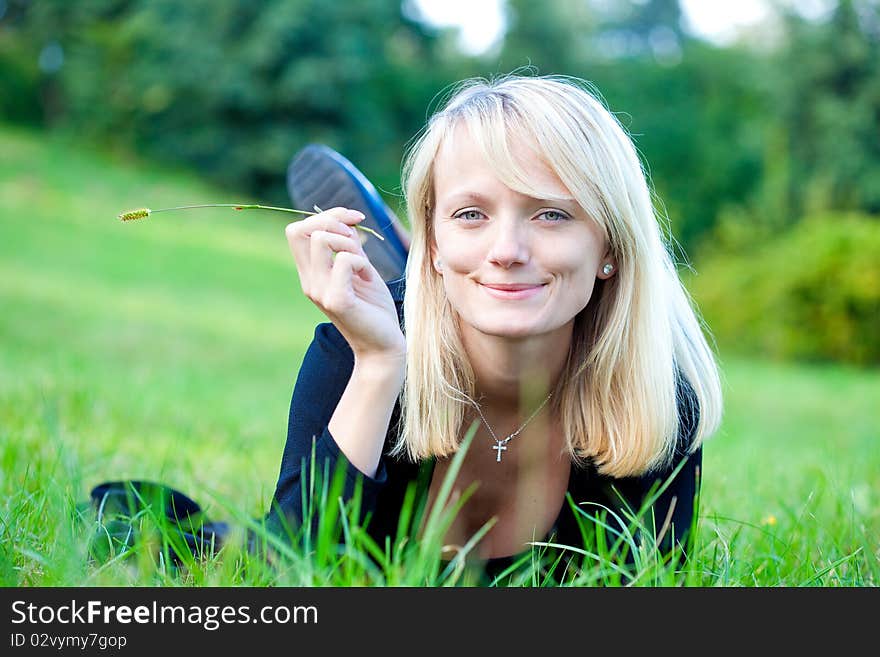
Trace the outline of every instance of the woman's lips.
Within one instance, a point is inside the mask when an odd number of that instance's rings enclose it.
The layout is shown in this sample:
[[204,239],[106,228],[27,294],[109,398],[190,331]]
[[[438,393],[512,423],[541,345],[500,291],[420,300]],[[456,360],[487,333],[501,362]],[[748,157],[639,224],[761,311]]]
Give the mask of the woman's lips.
[[481,284],[488,294],[496,298],[510,300],[516,300],[529,298],[539,293],[544,286],[543,284],[537,285],[521,285]]

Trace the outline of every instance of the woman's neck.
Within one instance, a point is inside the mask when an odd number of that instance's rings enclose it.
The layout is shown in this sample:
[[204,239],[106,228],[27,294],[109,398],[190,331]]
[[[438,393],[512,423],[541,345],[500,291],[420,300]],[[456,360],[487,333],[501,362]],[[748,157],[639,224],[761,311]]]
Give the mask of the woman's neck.
[[557,383],[567,360],[573,329],[573,321],[550,333],[518,339],[489,335],[464,326],[461,331],[462,341],[475,375],[478,400],[482,406],[490,406],[501,412],[518,412],[522,404],[524,410],[543,401]]

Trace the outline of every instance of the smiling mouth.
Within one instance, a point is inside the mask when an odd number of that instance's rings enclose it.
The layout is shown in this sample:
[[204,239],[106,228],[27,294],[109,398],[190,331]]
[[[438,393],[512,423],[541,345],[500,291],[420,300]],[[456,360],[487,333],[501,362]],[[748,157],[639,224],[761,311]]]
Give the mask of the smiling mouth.
[[522,300],[534,297],[541,293],[546,284],[480,284],[489,296],[502,300]]
[[545,284],[506,284],[484,283],[480,283],[485,287],[502,291],[519,291],[533,289],[543,286]]

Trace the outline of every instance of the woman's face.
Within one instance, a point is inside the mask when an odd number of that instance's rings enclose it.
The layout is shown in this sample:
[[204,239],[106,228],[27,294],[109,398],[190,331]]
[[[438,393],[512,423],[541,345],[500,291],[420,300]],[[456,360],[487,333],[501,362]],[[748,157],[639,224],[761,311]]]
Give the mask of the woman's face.
[[586,306],[592,294],[596,278],[609,278],[601,270],[608,261],[605,241],[600,229],[574,200],[556,175],[542,163],[530,149],[522,144],[512,150],[535,187],[569,199],[564,201],[534,198],[512,190],[500,181],[465,127],[461,124],[455,130],[452,140],[443,144],[434,163],[435,206],[433,220],[435,243],[431,245],[432,262],[443,261],[440,270],[448,299],[461,318],[463,330],[468,326],[488,335],[519,338],[549,333],[566,325]]

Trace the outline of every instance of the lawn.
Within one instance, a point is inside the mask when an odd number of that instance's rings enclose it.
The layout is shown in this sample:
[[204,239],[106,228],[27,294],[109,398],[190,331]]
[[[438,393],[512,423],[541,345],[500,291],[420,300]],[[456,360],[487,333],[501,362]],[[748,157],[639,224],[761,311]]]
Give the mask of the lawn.
[[[122,223],[115,216],[124,209],[198,203],[259,201],[206,185],[196,174],[111,154],[70,139],[7,128],[0,129],[0,412],[0,583],[26,586],[155,583],[155,573],[86,564],[71,510],[100,481],[127,477],[165,481],[201,502],[211,517],[261,516],[271,498],[286,434],[288,404],[297,370],[316,324],[325,318],[301,293],[284,235],[286,214],[210,209],[155,215],[146,220]],[[876,586],[880,581],[880,459],[877,415],[880,375],[874,370],[764,362],[720,349],[727,407],[722,428],[705,446],[699,538],[691,585]],[[257,583],[209,564],[194,583]]]

